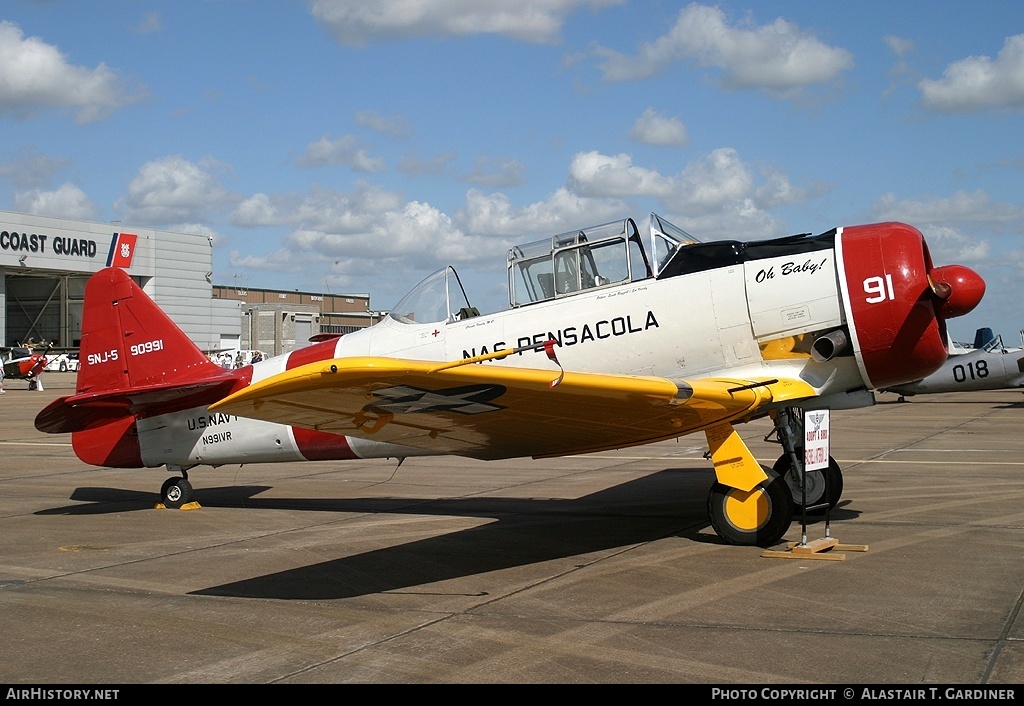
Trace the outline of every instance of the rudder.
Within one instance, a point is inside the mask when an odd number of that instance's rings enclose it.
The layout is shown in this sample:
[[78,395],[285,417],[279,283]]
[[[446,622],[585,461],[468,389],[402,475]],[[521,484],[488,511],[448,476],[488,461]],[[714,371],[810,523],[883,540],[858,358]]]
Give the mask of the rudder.
[[99,271],[90,278],[85,289],[80,350],[81,365],[77,379],[77,393],[117,390],[209,377],[223,371],[208,359],[196,345],[121,268],[111,267]]

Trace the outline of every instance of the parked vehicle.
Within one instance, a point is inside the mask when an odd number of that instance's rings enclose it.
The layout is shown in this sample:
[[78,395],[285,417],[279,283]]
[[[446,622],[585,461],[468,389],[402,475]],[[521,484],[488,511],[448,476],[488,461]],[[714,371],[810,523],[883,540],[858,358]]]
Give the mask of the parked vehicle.
[[76,372],[79,368],[79,352],[64,352],[48,356],[44,370],[50,372],[68,372],[66,371]]

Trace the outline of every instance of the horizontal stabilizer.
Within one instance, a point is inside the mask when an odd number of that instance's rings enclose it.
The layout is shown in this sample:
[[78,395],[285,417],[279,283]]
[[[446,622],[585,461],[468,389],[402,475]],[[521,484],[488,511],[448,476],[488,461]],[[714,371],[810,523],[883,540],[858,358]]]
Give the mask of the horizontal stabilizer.
[[126,415],[153,416],[209,404],[226,396],[237,385],[237,378],[226,371],[225,375],[186,383],[165,383],[95,393],[89,392],[57,398],[46,407],[36,416],[35,425],[39,431],[47,433],[65,433],[81,431],[99,426]]

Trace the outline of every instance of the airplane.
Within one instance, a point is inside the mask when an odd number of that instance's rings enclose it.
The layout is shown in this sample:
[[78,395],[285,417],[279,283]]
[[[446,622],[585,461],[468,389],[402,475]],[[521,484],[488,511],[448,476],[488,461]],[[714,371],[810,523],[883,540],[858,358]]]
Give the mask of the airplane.
[[6,346],[0,347],[0,361],[2,361],[4,379],[21,379],[28,380],[30,390],[35,390],[38,386],[39,377],[44,370],[52,347],[49,343],[41,346],[33,346],[21,345],[8,347]]
[[[159,491],[163,507],[180,508],[195,502],[189,471],[195,467],[250,463],[408,457],[450,454],[482,460],[522,457],[547,458],[631,447],[703,432],[715,478],[706,500],[711,527],[726,544],[766,546],[778,544],[799,510],[835,507],[842,489],[842,468],[831,458],[826,469],[803,473],[802,407],[844,409],[874,404],[874,390],[919,379],[939,368],[947,357],[945,320],[971,311],[984,295],[985,283],[975,272],[961,265],[934,266],[920,230],[897,222],[851,226],[766,240],[701,242],[653,212],[649,220],[649,249],[631,217],[513,247],[506,256],[509,308],[484,315],[470,304],[455,268],[445,266],[422,281],[376,325],[237,369],[216,367],[121,268],[103,268],[86,285],[76,392],[53,401],[36,416],[35,427],[45,433],[70,433],[75,454],[86,464],[118,468],[165,467],[173,473]],[[773,467],[759,464],[735,428],[739,424],[770,417],[783,452]]]
[[[976,344],[982,341],[988,342],[957,355],[951,355],[939,369],[925,378],[903,384],[883,387],[878,392],[899,394],[898,402],[905,402],[907,397],[922,394],[1010,389],[1024,387],[1024,347],[1006,347],[1000,336],[991,337],[991,329],[979,329],[975,339]],[[1024,345],[1024,331],[1021,331],[1022,345]]]

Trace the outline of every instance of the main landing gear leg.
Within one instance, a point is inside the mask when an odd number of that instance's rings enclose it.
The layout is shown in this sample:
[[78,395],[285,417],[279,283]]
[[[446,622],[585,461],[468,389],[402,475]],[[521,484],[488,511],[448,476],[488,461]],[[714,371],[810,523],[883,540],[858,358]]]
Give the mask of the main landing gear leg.
[[178,470],[182,476],[173,476],[167,479],[163,484],[161,490],[161,502],[166,508],[175,509],[179,509],[186,505],[193,503],[193,489],[187,477],[187,469],[183,468],[173,468],[168,465],[168,470]]
[[794,515],[792,495],[784,480],[773,470],[758,463],[731,424],[722,424],[705,430],[717,479],[709,493],[707,506],[711,526],[722,539],[731,544],[767,547],[778,543],[789,529]]
[[788,407],[777,410],[773,415],[777,440],[783,447],[783,452],[773,466],[773,470],[784,478],[786,485],[790,488],[797,512],[816,515],[835,508],[841,497],[844,485],[842,472],[840,467],[833,457],[829,456],[829,465],[827,469],[811,471],[801,475],[802,464],[799,457],[803,455],[803,424],[802,417],[795,408]]
[[[804,473],[804,462],[800,457],[804,452],[804,429],[802,412],[792,407],[777,409],[772,415],[778,440],[783,446],[784,452],[773,468],[781,473],[796,504],[801,512],[801,542],[791,543],[787,551],[766,551],[760,556],[806,559],[842,560],[846,555],[831,553],[832,548],[850,551],[867,551],[867,545],[841,545],[830,533],[829,512],[837,503],[842,491],[842,475],[838,464],[830,455],[827,469]],[[807,539],[807,515],[813,512],[825,512],[825,537],[809,543]]]

